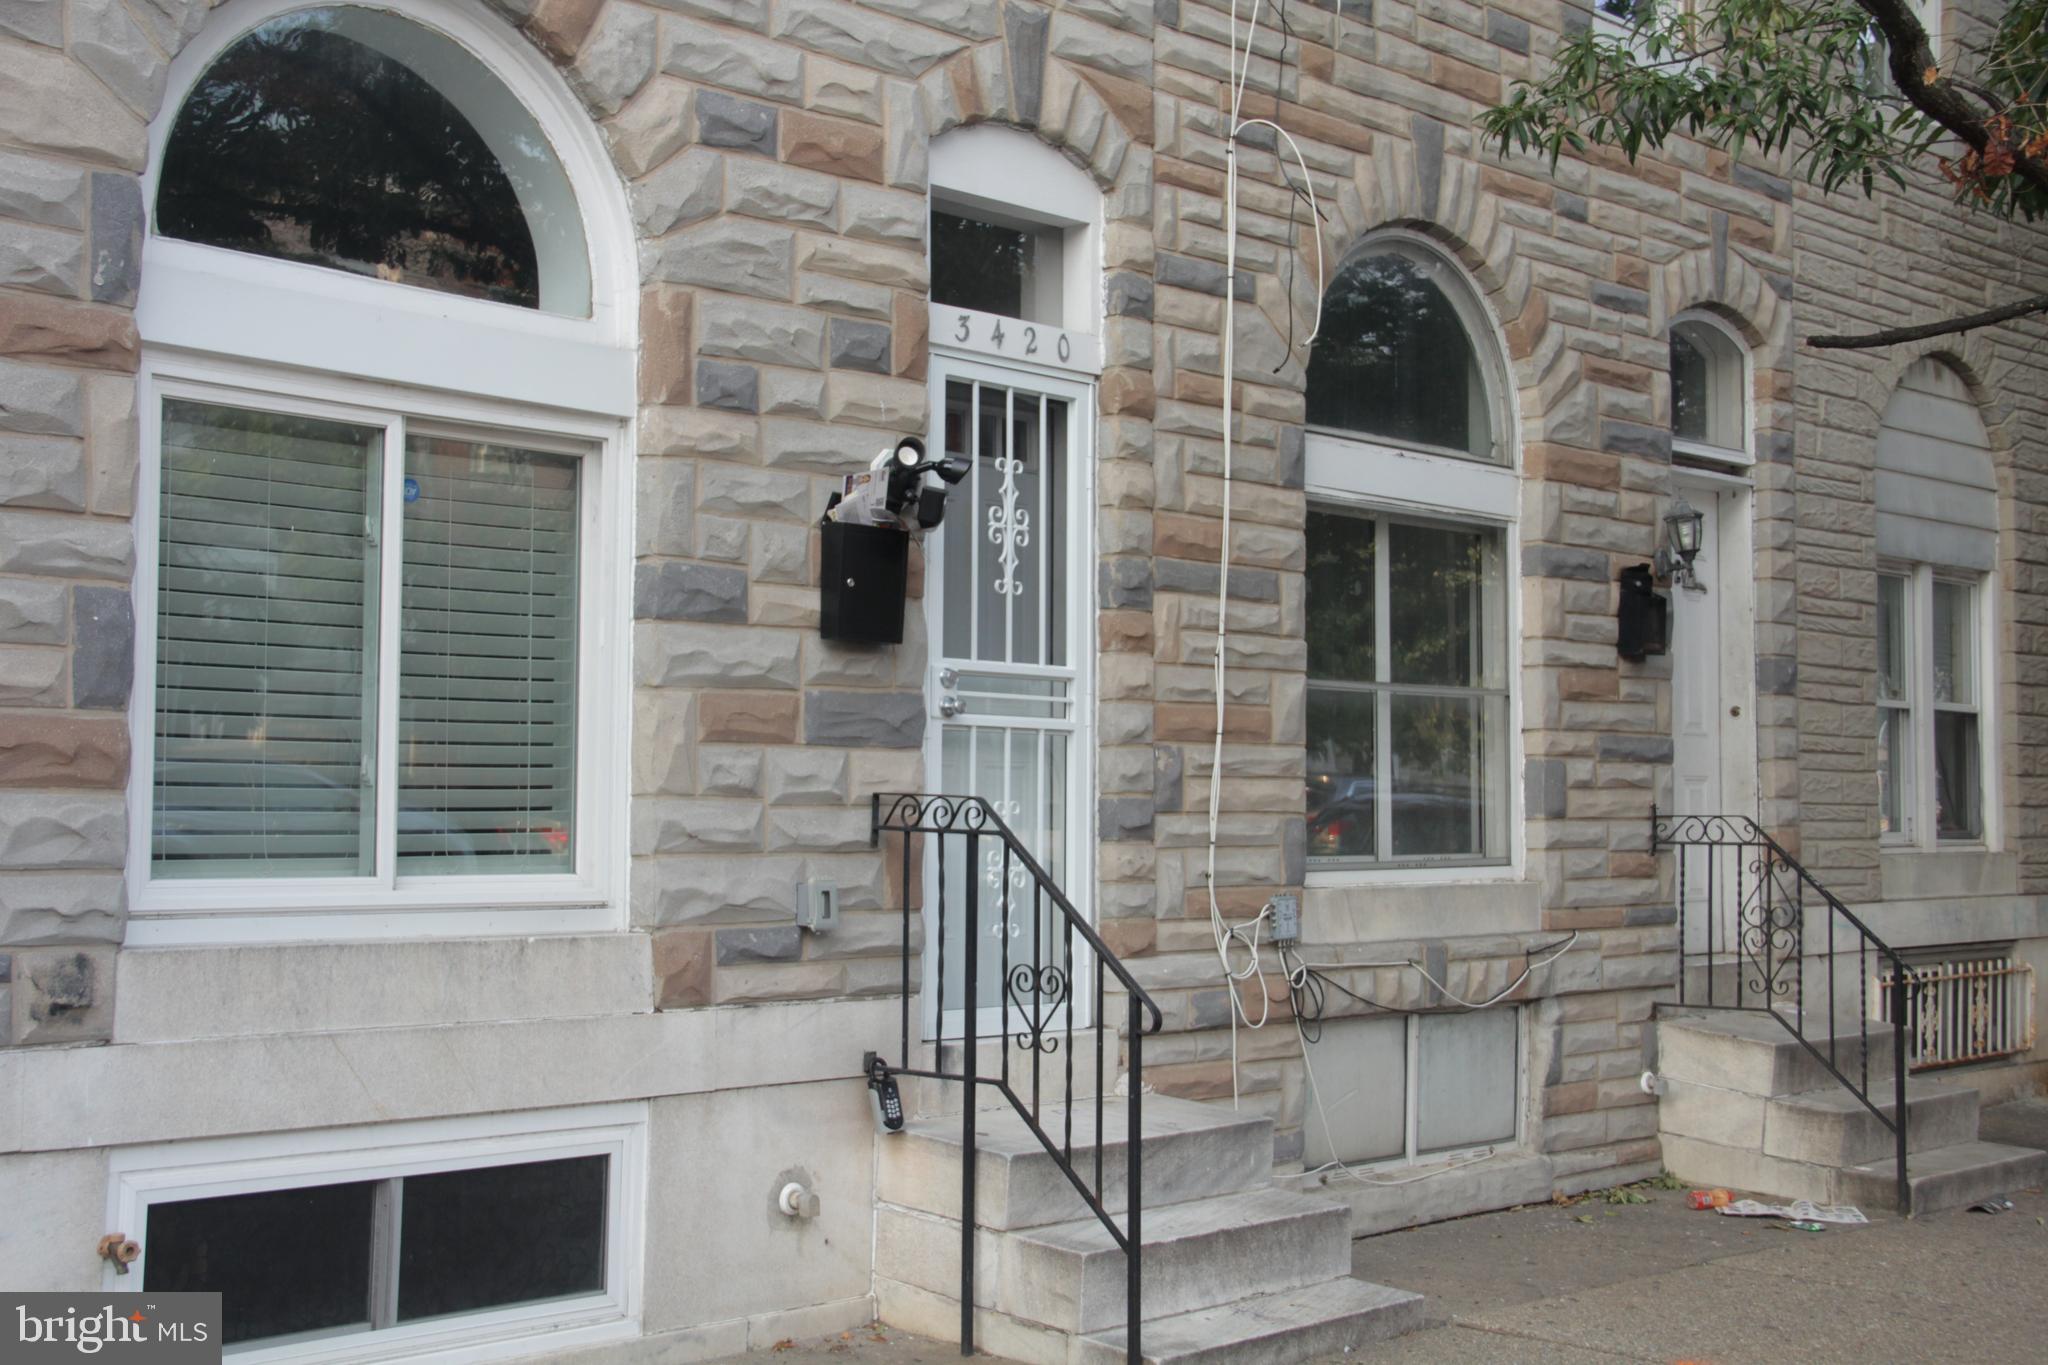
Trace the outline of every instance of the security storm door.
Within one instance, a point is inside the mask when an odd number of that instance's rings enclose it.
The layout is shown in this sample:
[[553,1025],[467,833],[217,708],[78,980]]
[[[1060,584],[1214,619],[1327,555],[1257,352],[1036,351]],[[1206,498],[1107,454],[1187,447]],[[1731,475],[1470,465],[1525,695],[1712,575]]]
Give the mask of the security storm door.
[[[935,353],[932,384],[936,427],[949,454],[968,458],[971,470],[951,495],[944,523],[927,545],[927,608],[931,651],[927,767],[941,793],[984,798],[1076,905],[1087,911],[1091,859],[1087,848],[1090,730],[1086,703],[1091,578],[1086,493],[1093,390],[1088,384]],[[962,965],[966,933],[981,935],[973,1000],[981,1036],[1017,1029],[1030,1008],[1031,982],[1053,982],[1056,1000],[1087,999],[1076,975],[1085,952],[1064,933],[1060,915],[1019,865],[1006,866],[1000,840],[987,838],[968,867],[962,840],[949,840],[943,869],[935,847],[927,853],[926,886],[942,886],[947,912],[943,938],[927,897],[923,1011],[927,1036],[954,1037],[965,1033]],[[946,974],[942,1020],[937,986],[942,962]],[[968,878],[974,878],[973,921],[969,922]]]

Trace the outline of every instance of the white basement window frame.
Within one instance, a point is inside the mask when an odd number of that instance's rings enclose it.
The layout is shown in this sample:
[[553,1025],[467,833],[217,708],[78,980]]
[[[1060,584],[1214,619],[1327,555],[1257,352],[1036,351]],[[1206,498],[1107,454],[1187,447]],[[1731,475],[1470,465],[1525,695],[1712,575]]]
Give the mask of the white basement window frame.
[[[640,1101],[545,1111],[472,1116],[117,1148],[110,1156],[106,1225],[124,1230],[141,1244],[141,1256],[123,1276],[106,1266],[100,1283],[106,1291],[142,1289],[149,1283],[150,1209],[172,1202],[456,1172],[582,1157],[605,1158],[603,1286],[595,1293],[428,1318],[369,1330],[279,1338],[228,1349],[228,1358],[249,1365],[353,1365],[392,1358],[465,1364],[635,1339],[640,1333],[648,1152],[648,1108]],[[396,1296],[388,1280],[395,1237],[379,1224],[381,1247],[373,1248],[373,1296]],[[306,1273],[318,1274],[323,1247],[306,1248]]]
[[[595,932],[621,928],[618,868],[623,864],[625,712],[609,699],[623,695],[626,630],[622,617],[630,536],[625,532],[630,489],[619,423],[492,402],[410,392],[350,380],[278,375],[259,367],[151,356],[146,357],[139,388],[142,450],[137,490],[136,653],[137,697],[129,716],[135,778],[129,783],[130,946],[488,934]],[[401,533],[383,537],[377,650],[375,867],[363,876],[153,877],[154,818],[162,420],[165,402],[177,400],[332,420],[382,429],[385,451],[402,451],[408,424],[441,434],[498,442],[574,458],[580,463],[579,562],[572,867],[564,872],[402,876],[396,866]],[[385,526],[403,527],[404,461],[386,457],[381,489]]]
[[[1341,1189],[1347,1173],[1475,1163],[1507,1149],[1522,1149],[1528,1142],[1527,1082],[1528,1012],[1523,1006],[1503,1005],[1483,1010],[1417,1012],[1340,1017],[1324,1021],[1319,1037],[1305,1045],[1308,1069],[1303,1148],[1305,1169]],[[1447,1116],[1438,1097],[1448,1089],[1479,1085],[1484,1093],[1499,1094],[1503,1078],[1510,1098],[1511,1121],[1483,1136],[1436,1131],[1459,1116],[1454,1107]],[[1343,1074],[1336,1046],[1318,1056],[1323,1038],[1338,1044],[1347,1030],[1362,1041],[1374,1032],[1390,1033],[1398,1027],[1402,1035],[1395,1048],[1380,1047],[1381,1063],[1397,1052],[1402,1077],[1397,1087],[1380,1075]],[[1469,1047],[1475,1026],[1482,1035],[1506,1019],[1507,1056],[1473,1056]],[[1383,1140],[1362,1150],[1357,1144],[1357,1124],[1378,1118],[1384,1130],[1398,1129],[1397,1147]],[[1396,1096],[1402,1101],[1397,1124],[1387,1124],[1387,1100]],[[1474,1076],[1489,1065],[1504,1073]]]

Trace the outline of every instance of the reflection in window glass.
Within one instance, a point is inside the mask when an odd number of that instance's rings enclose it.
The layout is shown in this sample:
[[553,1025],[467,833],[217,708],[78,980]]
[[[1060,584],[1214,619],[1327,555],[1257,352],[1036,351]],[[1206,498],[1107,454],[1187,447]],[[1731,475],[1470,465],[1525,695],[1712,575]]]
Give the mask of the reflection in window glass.
[[407,1177],[403,1182],[397,1318],[402,1321],[595,1292],[603,1290],[607,1160],[600,1155]]
[[1320,864],[1499,860],[1503,855],[1506,695],[1500,662],[1505,636],[1499,532],[1405,523],[1313,509],[1308,516],[1307,595],[1307,802],[1309,855]]
[[1672,325],[1668,356],[1674,438],[1737,453],[1745,446],[1743,352],[1722,328],[1701,320],[1687,320]]
[[1937,711],[1934,718],[1936,833],[1940,838],[1967,839],[1981,837],[1978,716],[1967,712]]
[[1975,700],[1973,657],[1972,605],[1973,591],[1968,585],[1936,580],[1932,587],[1934,700],[1939,703],[1973,704]]
[[1491,459],[1496,458],[1487,393],[1473,345],[1461,317],[1437,280],[1448,271],[1432,258],[1418,259],[1397,251],[1359,259],[1341,270],[1325,296],[1321,328],[1307,370],[1307,422],[1402,445],[1415,445]]
[[269,21],[228,47],[203,75],[180,108],[166,144],[155,228],[166,236],[529,308],[587,316],[590,302],[589,272],[579,216],[564,172],[532,117],[475,58],[443,36],[384,11],[357,6],[300,10]]
[[1061,268],[1064,234],[1058,228],[1017,226],[935,208],[930,215],[932,281],[931,302],[1057,326],[1062,319]]
[[369,1181],[154,1204],[147,1215],[144,1290],[158,1292],[216,1292],[222,1294],[222,1336],[227,1345],[304,1333],[368,1330],[372,1322],[371,1300],[374,1200],[380,1182]]
[[1708,358],[1682,330],[1674,329],[1670,345],[1670,374],[1674,434],[1683,439],[1705,442],[1709,439],[1709,381]]

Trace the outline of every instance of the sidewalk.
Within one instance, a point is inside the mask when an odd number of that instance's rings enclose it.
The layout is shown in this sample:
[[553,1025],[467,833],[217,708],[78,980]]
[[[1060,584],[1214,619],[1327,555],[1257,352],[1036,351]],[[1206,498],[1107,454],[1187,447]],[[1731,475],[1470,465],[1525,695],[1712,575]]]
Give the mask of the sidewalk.
[[[1687,1209],[1682,1192],[1643,1190],[1647,1204],[1608,1204],[1597,1195],[1571,1206],[1533,1206],[1368,1238],[1353,1244],[1353,1274],[1428,1296],[1431,1327],[1345,1359],[1399,1365],[1613,1365],[1617,1362],[1795,1362],[1799,1365],[2010,1362],[2048,1357],[2040,1304],[2048,1273],[2048,1194],[2011,1191],[2016,1208],[1997,1217],[1962,1210],[1910,1221],[1874,1213],[1872,1224],[1803,1234],[1776,1227],[1777,1220],[1741,1219]],[[795,1343],[764,1358],[782,1365],[945,1365],[960,1358],[955,1348],[875,1327],[818,1342]],[[2030,1100],[1985,1110],[1985,1138],[2048,1148],[2048,1101]]]

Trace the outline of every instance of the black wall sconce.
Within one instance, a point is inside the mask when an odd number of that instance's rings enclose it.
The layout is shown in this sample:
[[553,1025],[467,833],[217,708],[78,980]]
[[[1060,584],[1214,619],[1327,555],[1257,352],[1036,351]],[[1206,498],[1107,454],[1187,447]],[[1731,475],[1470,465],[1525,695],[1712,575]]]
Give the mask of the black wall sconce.
[[1698,589],[1700,585],[1694,573],[1694,563],[1702,547],[1704,514],[1691,506],[1681,490],[1664,517],[1665,541],[1657,550],[1654,565],[1655,575],[1689,589]]
[[1650,655],[1664,655],[1669,648],[1669,598],[1655,590],[1652,565],[1638,564],[1623,569],[1619,576],[1620,591],[1617,612],[1617,654],[1624,659],[1639,663]]

